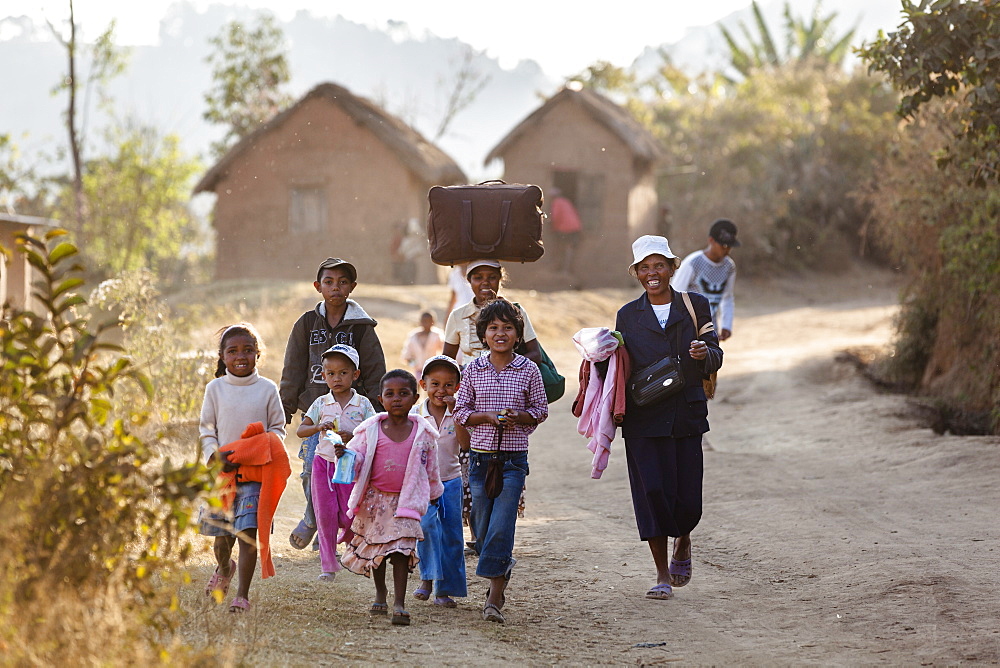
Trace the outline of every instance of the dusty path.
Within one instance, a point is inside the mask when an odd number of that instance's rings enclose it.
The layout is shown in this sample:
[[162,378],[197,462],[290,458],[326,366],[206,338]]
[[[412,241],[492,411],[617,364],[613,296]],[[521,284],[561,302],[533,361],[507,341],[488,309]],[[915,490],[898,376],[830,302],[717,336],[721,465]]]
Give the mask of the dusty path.
[[[1000,601],[994,592],[998,581],[998,438],[937,436],[914,421],[903,398],[874,392],[849,365],[835,360],[838,351],[849,346],[882,344],[889,338],[893,291],[860,289],[854,298],[798,293],[787,283],[780,298],[742,299],[736,335],[727,346],[718,399],[711,406],[711,451],[706,452],[705,513],[694,537],[694,580],[669,602],[648,601],[642,595],[652,582],[651,558],[636,536],[622,450],[617,450],[602,480],[590,480],[589,456],[564,398],[532,440],[527,518],[519,523],[515,556],[519,562],[509,590],[506,627],[485,623],[478,616],[486,586],[472,576],[471,597],[457,610],[444,611],[411,599],[414,626],[400,630],[364,614],[373,586],[362,578],[345,574],[333,586],[317,587],[318,557],[286,548],[285,538],[302,508],[297,485],[283,500],[277,534],[279,577],[254,586],[257,610],[230,630],[227,616],[200,602],[196,582],[184,596],[195,612],[183,633],[188,640],[226,637],[233,659],[259,665],[411,662],[419,665],[516,662],[530,664],[620,664],[680,662],[690,664],[936,664],[1000,662]],[[567,369],[574,356],[564,348],[555,354]]]

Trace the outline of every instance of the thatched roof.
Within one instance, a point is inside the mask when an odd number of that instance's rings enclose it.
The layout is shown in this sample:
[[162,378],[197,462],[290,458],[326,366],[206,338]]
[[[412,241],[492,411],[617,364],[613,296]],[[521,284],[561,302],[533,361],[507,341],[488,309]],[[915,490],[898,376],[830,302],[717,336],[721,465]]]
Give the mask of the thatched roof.
[[665,153],[655,138],[623,108],[595,91],[587,89],[575,90],[568,88],[563,88],[527,117],[496,145],[485,159],[485,165],[502,156],[515,142],[538,125],[545,115],[558,105],[564,103],[579,105],[585,112],[616,135],[628,146],[635,156],[650,162],[657,162]]
[[393,151],[406,166],[425,182],[431,184],[442,184],[465,183],[468,179],[459,166],[438,147],[424,138],[421,134],[401,120],[369,101],[353,94],[344,87],[329,82],[317,86],[292,106],[274,117],[255,132],[242,139],[227,152],[217,164],[210,169],[195,187],[194,193],[214,191],[217,185],[227,174],[231,165],[263,136],[281,126],[306,102],[315,98],[325,99],[337,105],[357,123],[367,128]]
[[18,226],[27,227],[47,227],[56,228],[60,225],[59,221],[48,218],[10,213],[0,212],[0,222],[13,224]]

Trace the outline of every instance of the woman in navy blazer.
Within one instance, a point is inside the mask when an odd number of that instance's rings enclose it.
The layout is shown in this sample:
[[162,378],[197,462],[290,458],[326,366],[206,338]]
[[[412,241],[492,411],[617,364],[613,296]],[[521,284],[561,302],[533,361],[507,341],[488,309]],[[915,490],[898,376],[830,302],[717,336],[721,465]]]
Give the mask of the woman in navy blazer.
[[[657,582],[646,594],[647,599],[667,599],[672,597],[672,587],[683,587],[691,578],[691,533],[701,518],[703,468],[702,435],[709,430],[707,402],[701,380],[721,368],[723,353],[712,324],[710,307],[706,298],[696,293],[689,294],[698,322],[693,322],[680,293],[670,288],[670,280],[679,263],[664,237],[647,235],[633,242],[633,263],[628,269],[646,291],[639,298],[623,306],[617,313],[616,328],[621,334],[634,371],[641,369],[667,356],[680,359],[685,384],[679,393],[641,408],[628,398],[622,426],[635,515],[640,538],[648,542],[657,572]],[[674,537],[673,554],[669,551],[668,537]]]

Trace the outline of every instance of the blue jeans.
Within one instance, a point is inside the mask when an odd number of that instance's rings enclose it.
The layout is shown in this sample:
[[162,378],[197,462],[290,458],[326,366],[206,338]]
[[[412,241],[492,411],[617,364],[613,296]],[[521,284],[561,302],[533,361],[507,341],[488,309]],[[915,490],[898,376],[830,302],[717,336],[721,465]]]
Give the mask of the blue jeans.
[[[479,556],[476,574],[481,577],[489,578],[508,575],[511,568],[518,505],[525,479],[529,472],[527,453],[484,453],[473,451],[470,458],[469,480],[472,496],[472,520],[477,541],[476,546]],[[503,459],[503,490],[497,498],[489,499],[485,492],[485,482],[488,464],[495,456]]]
[[430,505],[421,520],[424,539],[418,543],[419,569],[421,579],[434,581],[434,596],[439,597],[450,596],[463,597],[467,596],[467,589],[462,518],[462,478],[458,477],[444,482],[444,492],[435,505]]
[[306,502],[303,520],[309,527],[315,528],[317,524],[315,517],[312,500],[311,487],[311,481],[313,461],[320,436],[318,431],[317,433],[303,441],[299,453],[299,458],[303,460],[303,469],[300,476]]

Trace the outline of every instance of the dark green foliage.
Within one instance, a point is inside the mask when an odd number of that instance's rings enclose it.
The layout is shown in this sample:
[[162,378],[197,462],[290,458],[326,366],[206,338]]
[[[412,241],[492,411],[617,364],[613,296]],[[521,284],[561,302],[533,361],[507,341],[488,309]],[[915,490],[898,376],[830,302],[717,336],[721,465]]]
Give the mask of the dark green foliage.
[[960,0],[903,0],[904,21],[898,30],[861,50],[873,70],[884,72],[904,94],[897,112],[911,121],[879,172],[868,196],[874,207],[875,228],[903,269],[911,276],[910,299],[904,302],[896,346],[899,361],[889,360],[889,372],[915,376],[920,390],[937,399],[944,415],[960,416],[963,424],[983,423],[1000,432],[1000,149],[1000,4],[993,0],[979,2]]
[[[884,72],[904,94],[899,105],[899,115],[910,119],[931,100],[946,98],[960,98],[964,100],[954,141],[974,145],[974,155],[966,156],[969,180],[978,185],[1000,181],[1000,62],[1000,4],[995,0],[903,0],[902,9],[905,20],[896,31],[888,35],[880,34],[877,40],[859,51],[869,61],[871,70]],[[952,144],[940,160],[947,161],[960,157],[961,149]]]

